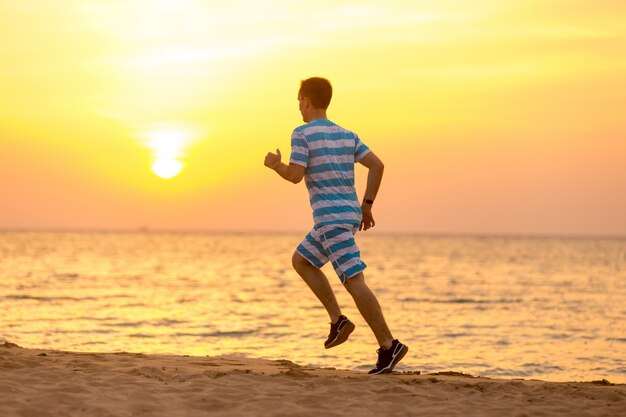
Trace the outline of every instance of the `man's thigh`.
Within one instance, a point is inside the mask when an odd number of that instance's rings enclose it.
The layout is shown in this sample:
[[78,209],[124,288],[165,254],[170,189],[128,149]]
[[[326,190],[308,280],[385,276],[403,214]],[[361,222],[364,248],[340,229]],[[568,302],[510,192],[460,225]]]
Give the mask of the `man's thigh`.
[[342,283],[345,283],[347,279],[356,275],[365,269],[367,265],[360,259],[360,251],[355,241],[354,235],[359,226],[349,225],[338,225],[326,226],[319,229],[320,241],[325,253],[332,264],[336,272]]
[[298,246],[296,252],[299,254],[310,263],[318,268],[320,268],[327,263],[329,259],[321,242],[319,233],[316,229],[312,229]]

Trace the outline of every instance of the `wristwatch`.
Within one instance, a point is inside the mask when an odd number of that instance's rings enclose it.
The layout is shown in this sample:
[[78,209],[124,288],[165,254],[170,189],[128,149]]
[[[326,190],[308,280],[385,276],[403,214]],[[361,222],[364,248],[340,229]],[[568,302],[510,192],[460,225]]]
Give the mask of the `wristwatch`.
[[364,203],[366,203],[372,205],[374,201],[375,200],[365,199],[364,198]]

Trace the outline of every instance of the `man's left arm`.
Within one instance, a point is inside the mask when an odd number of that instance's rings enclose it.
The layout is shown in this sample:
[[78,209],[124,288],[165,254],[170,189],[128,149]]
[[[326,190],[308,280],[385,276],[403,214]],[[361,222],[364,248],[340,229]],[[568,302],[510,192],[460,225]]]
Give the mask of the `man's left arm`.
[[275,154],[269,151],[265,158],[265,166],[277,172],[282,178],[295,184],[299,183],[303,179],[305,172],[305,167],[299,164],[291,163],[288,165],[281,162],[281,154],[279,149],[277,149]]

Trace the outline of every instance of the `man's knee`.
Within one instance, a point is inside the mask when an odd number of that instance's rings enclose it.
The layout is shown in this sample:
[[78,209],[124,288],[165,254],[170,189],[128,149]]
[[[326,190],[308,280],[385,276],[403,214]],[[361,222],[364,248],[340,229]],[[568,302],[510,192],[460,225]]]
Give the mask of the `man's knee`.
[[364,274],[361,272],[356,275],[352,277],[346,279],[344,286],[348,292],[352,294],[367,286],[365,285]]
[[304,258],[301,254],[296,251],[295,251],[292,256],[292,264],[293,268],[297,271],[300,271],[305,268],[311,267],[312,265],[309,261]]

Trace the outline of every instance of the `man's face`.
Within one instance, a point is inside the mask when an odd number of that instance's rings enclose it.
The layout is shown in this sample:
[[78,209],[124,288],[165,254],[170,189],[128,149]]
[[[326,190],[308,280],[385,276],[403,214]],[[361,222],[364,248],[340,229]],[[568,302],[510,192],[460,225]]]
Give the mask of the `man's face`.
[[308,122],[306,115],[306,110],[308,103],[308,99],[304,97],[299,93],[298,95],[299,109],[302,116],[304,122]]

